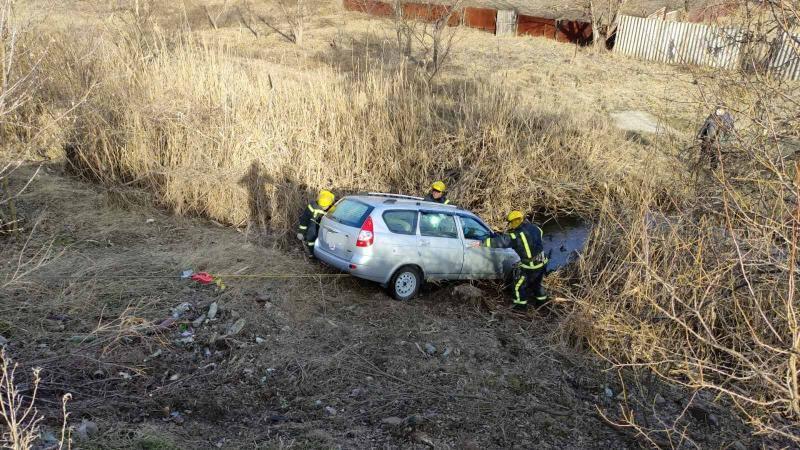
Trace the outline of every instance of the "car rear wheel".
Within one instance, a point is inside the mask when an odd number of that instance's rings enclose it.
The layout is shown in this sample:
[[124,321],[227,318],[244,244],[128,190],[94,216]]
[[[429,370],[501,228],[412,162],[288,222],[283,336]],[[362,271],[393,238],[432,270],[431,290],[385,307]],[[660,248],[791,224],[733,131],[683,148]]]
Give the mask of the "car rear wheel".
[[421,273],[418,269],[412,266],[406,266],[397,270],[391,279],[388,287],[393,298],[400,301],[406,301],[414,298],[418,293],[422,284],[423,280]]

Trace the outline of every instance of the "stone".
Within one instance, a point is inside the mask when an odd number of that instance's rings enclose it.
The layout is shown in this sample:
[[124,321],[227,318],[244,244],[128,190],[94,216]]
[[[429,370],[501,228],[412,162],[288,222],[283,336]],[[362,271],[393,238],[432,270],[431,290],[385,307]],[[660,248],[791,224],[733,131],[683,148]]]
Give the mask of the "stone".
[[261,345],[265,343],[266,342],[265,339],[264,339],[260,337],[256,337],[255,340],[256,344]]
[[56,320],[49,320],[49,319],[44,321],[44,327],[47,331],[54,332],[59,332],[65,330],[65,326],[63,322]]
[[484,447],[479,444],[476,440],[472,439],[468,439],[463,442],[461,446],[464,450],[480,450]]
[[614,393],[612,389],[608,387],[605,387],[604,390],[604,395],[608,398],[610,399],[614,397]]
[[716,427],[720,426],[719,425],[719,421],[718,417],[714,414],[709,414],[708,419],[708,423],[713,426]]
[[435,346],[434,345],[430,343],[426,343],[424,346],[425,353],[429,355],[435,355],[437,350]]
[[334,416],[336,415],[338,411],[334,408],[330,406],[326,406],[324,409],[324,413],[329,416]]
[[747,447],[740,441],[735,441],[730,445],[736,450],[747,450]]
[[40,443],[46,448],[54,448],[60,446],[60,441],[52,431],[46,430],[39,434]]
[[77,435],[80,440],[88,440],[91,436],[95,434],[99,431],[98,426],[94,422],[84,419],[80,425],[77,430]]
[[333,442],[334,440],[333,436],[329,433],[323,430],[319,429],[315,429],[306,433],[306,438],[309,439],[318,441],[329,444]]
[[654,400],[655,404],[660,405],[662,405],[666,403],[666,401],[662,395],[658,393],[656,393],[654,397]]
[[217,302],[213,302],[209,307],[209,309],[207,315],[208,320],[213,320],[215,319],[218,312],[218,306]]
[[401,425],[404,421],[404,419],[394,416],[390,417],[388,417],[381,420],[381,424],[391,426],[397,426]]
[[410,439],[414,442],[425,445],[430,448],[435,448],[435,445],[432,439],[426,433],[419,431],[415,431],[410,435]]
[[157,326],[158,329],[164,330],[168,329],[175,324],[176,321],[177,320],[171,317],[160,322]]
[[546,428],[553,426],[556,422],[554,418],[550,415],[546,413],[541,411],[537,411],[533,416],[534,423]]
[[202,326],[206,319],[206,314],[202,314],[202,315],[195,319],[192,324],[194,328],[199,328]]
[[185,419],[181,413],[177,411],[175,411],[171,413],[170,418],[172,421],[178,425],[182,425],[185,421]]
[[8,344],[8,340],[6,338],[1,335],[0,336],[0,347],[6,346]]
[[352,390],[350,394],[350,397],[356,398],[360,397],[364,394],[364,390],[360,388],[356,388]]
[[468,302],[480,301],[484,296],[483,291],[479,288],[470,284],[462,284],[453,288],[452,293],[453,296],[461,300]]
[[450,347],[446,347],[445,351],[443,352],[442,356],[446,358],[447,357],[451,354],[452,351]]
[[246,323],[245,319],[241,318],[242,319],[239,319],[234,323],[228,327],[226,334],[228,336],[234,336],[240,333],[243,329]]

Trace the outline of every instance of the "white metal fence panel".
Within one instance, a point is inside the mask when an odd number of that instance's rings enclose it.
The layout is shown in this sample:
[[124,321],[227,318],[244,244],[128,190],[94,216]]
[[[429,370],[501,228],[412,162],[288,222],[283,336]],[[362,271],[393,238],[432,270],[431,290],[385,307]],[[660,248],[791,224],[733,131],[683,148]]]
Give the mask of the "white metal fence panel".
[[783,33],[776,43],[777,50],[774,54],[769,62],[769,68],[772,72],[791,80],[800,80],[800,35],[795,35],[787,33]]
[[731,69],[737,66],[741,47],[742,33],[737,27],[721,27],[692,23],[665,21],[661,19],[650,19],[621,15],[619,21],[614,52],[646,60],[675,64],[687,64]]

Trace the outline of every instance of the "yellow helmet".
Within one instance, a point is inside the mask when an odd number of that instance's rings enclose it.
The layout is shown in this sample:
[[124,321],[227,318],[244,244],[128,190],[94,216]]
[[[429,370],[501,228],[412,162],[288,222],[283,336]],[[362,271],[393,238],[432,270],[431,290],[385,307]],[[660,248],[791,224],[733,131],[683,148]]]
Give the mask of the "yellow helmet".
[[515,210],[510,212],[507,216],[507,221],[510,222],[517,220],[521,220],[525,218],[522,212],[517,210]]
[[440,192],[445,192],[446,190],[446,186],[444,182],[440,181],[435,181],[431,186],[432,190],[434,190]]
[[333,203],[335,199],[334,194],[327,190],[321,190],[318,195],[317,202],[321,207],[325,208],[330,207]]

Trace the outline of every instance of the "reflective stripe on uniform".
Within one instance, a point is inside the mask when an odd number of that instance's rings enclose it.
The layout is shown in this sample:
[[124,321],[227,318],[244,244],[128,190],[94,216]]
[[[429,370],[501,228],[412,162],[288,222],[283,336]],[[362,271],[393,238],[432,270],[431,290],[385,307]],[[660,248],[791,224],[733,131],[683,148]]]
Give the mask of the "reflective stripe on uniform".
[[536,297],[536,300],[543,301],[543,300],[547,300],[548,298],[548,296],[544,295],[546,296],[542,296]]
[[487,247],[491,247],[491,238],[487,238],[485,241],[485,246]]
[[308,242],[307,245],[309,246],[313,246],[316,244],[313,242]]
[[449,204],[449,200],[445,200],[443,203],[444,205],[448,205]]
[[525,276],[521,276],[517,282],[515,286],[515,296],[514,303],[517,304],[527,304],[527,301],[520,298],[520,288],[524,282],[526,278]]
[[316,209],[310,204],[309,203],[308,208],[314,215],[315,217],[317,214],[324,215],[326,211],[322,210]]
[[309,227],[300,225],[299,228],[299,229],[304,230],[305,230]]
[[509,234],[512,239],[516,239],[516,235],[515,233],[511,233]]
[[527,257],[527,259],[531,259],[532,257],[531,251],[525,234],[524,232],[520,234],[526,253]]
[[534,270],[542,268],[544,265],[544,263],[538,263],[526,264],[522,263],[521,262],[520,267],[526,269]]

